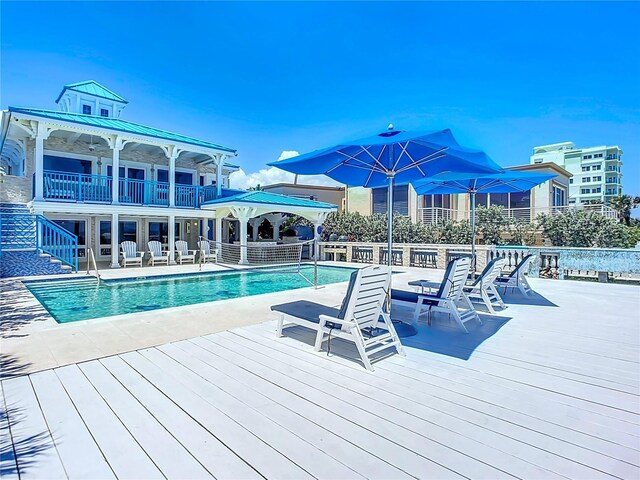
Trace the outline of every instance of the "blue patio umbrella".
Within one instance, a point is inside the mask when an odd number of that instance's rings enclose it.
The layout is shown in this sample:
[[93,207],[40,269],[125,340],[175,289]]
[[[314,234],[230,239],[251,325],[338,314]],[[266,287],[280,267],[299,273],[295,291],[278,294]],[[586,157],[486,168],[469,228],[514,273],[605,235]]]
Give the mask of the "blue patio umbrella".
[[556,175],[533,172],[506,170],[492,174],[471,175],[460,173],[445,173],[437,175],[432,178],[411,182],[418,195],[469,193],[471,201],[472,247],[473,270],[475,273],[475,225],[476,193],[509,193],[529,191],[534,187],[556,177]]
[[292,173],[305,175],[322,174],[349,186],[377,187],[388,186],[388,244],[387,257],[389,266],[392,260],[392,240],[393,186],[411,183],[447,172],[463,172],[467,174],[480,174],[495,173],[503,169],[483,152],[465,148],[459,145],[449,129],[430,133],[410,132],[395,130],[391,124],[388,130],[374,136],[346,143],[268,164]]

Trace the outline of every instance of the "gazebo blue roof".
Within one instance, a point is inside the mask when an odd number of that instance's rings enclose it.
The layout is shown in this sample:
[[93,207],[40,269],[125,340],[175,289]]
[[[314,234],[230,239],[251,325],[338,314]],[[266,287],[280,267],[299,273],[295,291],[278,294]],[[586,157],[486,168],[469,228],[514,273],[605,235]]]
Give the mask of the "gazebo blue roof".
[[89,126],[108,129],[132,134],[139,135],[177,142],[234,153],[237,150],[228,147],[187,136],[159,129],[138,124],[117,118],[97,116],[66,112],[40,109],[17,107],[9,107],[9,112],[18,113]]
[[127,104],[128,101],[94,80],[86,80],[88,81],[79,82],[65,85],[62,91],[56,100],[56,104],[64,94],[66,90],[70,90],[114,101],[121,103]]
[[224,196],[224,191],[222,196],[216,199],[205,202],[201,205],[211,205],[222,204],[231,202],[235,204],[254,204],[292,207],[296,207],[320,209],[332,210],[337,208],[336,205],[328,203],[301,198],[261,191],[247,191]]

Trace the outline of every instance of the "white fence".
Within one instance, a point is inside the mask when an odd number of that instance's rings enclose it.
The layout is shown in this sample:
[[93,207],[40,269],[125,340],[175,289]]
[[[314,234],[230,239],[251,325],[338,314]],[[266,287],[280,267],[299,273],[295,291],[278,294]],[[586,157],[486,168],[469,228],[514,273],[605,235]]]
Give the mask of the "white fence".
[[[579,210],[597,212],[608,218],[617,219],[618,215],[616,211],[610,207],[605,205],[581,205],[579,206],[539,207],[511,208],[503,208],[503,214],[505,217],[528,221],[534,221],[539,214],[558,215],[573,210]],[[418,221],[427,224],[434,224],[441,220],[470,220],[470,211],[436,207],[418,208]]]

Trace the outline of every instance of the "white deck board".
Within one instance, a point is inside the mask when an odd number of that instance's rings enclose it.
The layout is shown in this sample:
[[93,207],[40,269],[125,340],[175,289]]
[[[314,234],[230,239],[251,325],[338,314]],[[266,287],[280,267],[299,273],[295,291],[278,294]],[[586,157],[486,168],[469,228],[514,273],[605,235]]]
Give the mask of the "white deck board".
[[216,479],[259,478],[258,474],[233,452],[191,417],[120,358],[116,356],[103,359],[100,361],[154,417],[211,473]]
[[93,386],[76,365],[56,369],[55,371],[69,395],[78,411],[117,477],[123,479],[162,479],[164,476],[106,403]]
[[[298,379],[313,378],[313,383],[326,383],[324,390],[342,398],[353,398],[353,402],[372,413],[376,412],[382,416],[407,429],[438,440],[464,452],[477,460],[494,466],[514,475],[518,472],[528,478],[543,476],[549,478],[553,476],[550,470],[559,475],[578,470],[581,466],[523,442],[519,442],[511,438],[513,426],[507,424],[507,435],[472,422],[469,413],[462,419],[450,414],[451,409],[460,414],[456,409],[447,408],[446,402],[441,402],[440,407],[444,414],[433,407],[433,402],[424,402],[423,396],[412,396],[408,399],[385,391],[380,388],[374,389],[359,382],[345,380],[338,368],[328,375],[324,368],[303,368],[297,375]],[[281,360],[276,353],[268,351],[264,355],[272,360],[263,359],[264,364],[270,365],[269,361],[282,362],[288,353]],[[582,474],[596,478],[600,477],[599,472],[585,469]],[[244,342],[247,348],[259,350],[252,342]],[[303,365],[302,361],[295,366]]]
[[57,451],[52,437],[40,408],[29,377],[25,376],[4,381],[3,383],[6,406],[9,412],[13,412],[9,415],[9,424],[12,439],[14,443],[19,476],[24,479],[38,479],[67,478],[66,472]]
[[[413,414],[418,417],[440,423],[444,426],[480,441],[484,440],[494,448],[514,456],[504,458],[508,468],[514,468],[519,472],[527,471],[516,461],[521,458],[562,475],[568,472],[575,473],[583,464],[597,471],[585,469],[583,475],[596,478],[599,474],[598,470],[606,471],[621,460],[630,462],[629,471],[637,470],[638,451],[605,442],[590,442],[591,446],[602,448],[614,456],[600,454],[597,450],[584,448],[569,442],[559,440],[551,435],[539,433],[536,429],[541,422],[527,422],[525,428],[516,422],[503,419],[504,409],[492,416],[486,413],[483,405],[476,406],[480,411],[459,405],[450,398],[441,398],[427,389],[407,388],[379,375],[360,375],[359,371],[345,367],[332,369],[331,373],[316,364],[308,353],[296,348],[294,342],[287,342],[289,350],[280,352],[273,346],[279,343],[268,341],[263,335],[257,334],[248,329],[239,329],[231,339],[238,337],[244,338],[247,346],[268,356],[283,361],[290,356],[297,358],[296,366],[312,376],[319,376],[365,395],[375,393],[376,400]],[[565,437],[572,432],[566,430]],[[270,350],[256,346],[263,345]],[[594,437],[587,437],[587,442]],[[472,451],[465,447],[466,452]]]
[[[378,355],[371,373],[362,368],[353,344],[333,338],[330,354],[313,352],[314,332],[297,326],[285,330],[285,337],[276,339],[273,321],[3,380],[0,391],[1,478],[88,478],[151,479],[155,478],[282,479],[521,478],[640,479],[640,333],[638,288],[543,281],[544,299],[507,298],[509,308],[495,316],[483,316],[484,325],[468,322],[470,334],[465,335],[442,315],[436,316],[432,327],[421,325],[417,336],[403,338],[407,357]],[[610,305],[626,305],[619,311]]]
[[18,468],[9,426],[8,417],[10,413],[6,409],[4,397],[4,391],[1,382],[0,385],[0,409],[2,413],[0,416],[0,475],[3,479],[10,480],[15,480],[19,479]]
[[75,408],[56,375],[52,370],[32,374],[30,378],[44,416],[61,460],[67,473],[70,478],[92,479],[99,478],[104,479],[115,478],[114,474]]
[[239,455],[259,473],[268,478],[312,478],[307,472],[291,462],[277,451],[230,418],[205,399],[190,389],[188,384],[182,383],[168,374],[139,353],[130,353],[121,356],[126,362],[143,375],[166,395],[168,396],[202,425],[217,436],[221,441]]

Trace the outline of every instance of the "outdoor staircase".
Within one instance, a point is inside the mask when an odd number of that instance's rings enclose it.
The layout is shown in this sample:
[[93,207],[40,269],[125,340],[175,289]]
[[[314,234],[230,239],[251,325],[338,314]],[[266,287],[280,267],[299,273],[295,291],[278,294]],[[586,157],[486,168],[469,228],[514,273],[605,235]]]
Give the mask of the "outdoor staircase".
[[58,274],[72,273],[72,267],[63,263],[60,259],[55,258],[38,247],[37,230],[37,218],[29,209],[26,204],[9,204],[1,203],[0,208],[0,278],[23,276]]

